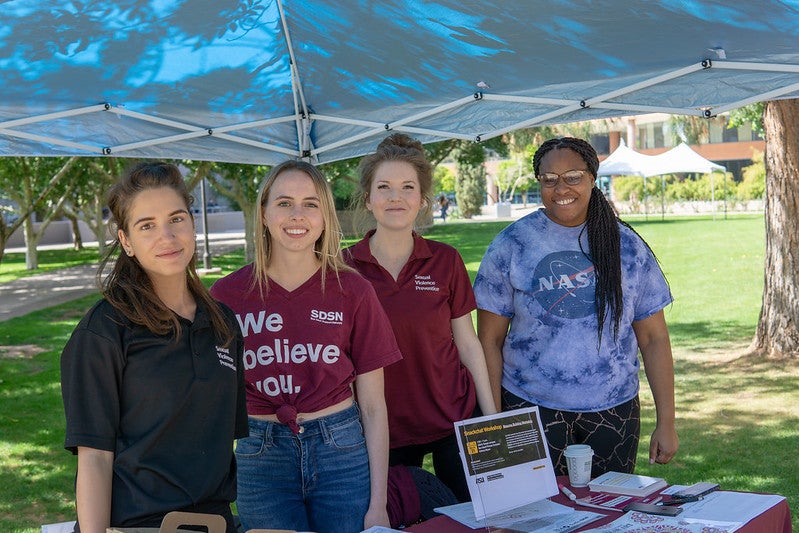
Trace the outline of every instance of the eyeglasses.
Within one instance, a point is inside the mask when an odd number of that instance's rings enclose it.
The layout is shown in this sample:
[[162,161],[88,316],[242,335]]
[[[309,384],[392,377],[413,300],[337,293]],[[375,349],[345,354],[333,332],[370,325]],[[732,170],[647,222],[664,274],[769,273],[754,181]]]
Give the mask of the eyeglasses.
[[580,184],[584,176],[589,171],[585,170],[570,170],[561,174],[553,173],[546,173],[536,176],[542,187],[549,188],[554,188],[561,178],[567,185],[574,186]]

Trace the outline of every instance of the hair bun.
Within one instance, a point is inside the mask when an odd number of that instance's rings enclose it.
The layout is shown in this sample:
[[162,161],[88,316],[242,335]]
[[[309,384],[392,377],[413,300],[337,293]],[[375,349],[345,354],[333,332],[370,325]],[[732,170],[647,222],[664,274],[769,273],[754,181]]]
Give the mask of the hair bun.
[[421,142],[403,133],[394,133],[382,140],[377,148],[377,151],[394,147],[413,149],[423,152],[423,146]]

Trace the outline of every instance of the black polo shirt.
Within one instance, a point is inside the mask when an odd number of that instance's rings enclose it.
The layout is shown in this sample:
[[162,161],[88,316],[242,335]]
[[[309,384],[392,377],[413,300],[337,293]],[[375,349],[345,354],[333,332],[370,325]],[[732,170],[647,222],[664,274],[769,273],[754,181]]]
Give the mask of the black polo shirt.
[[111,525],[123,527],[156,524],[169,511],[190,507],[200,510],[236,500],[236,472],[232,441],[248,434],[242,358],[242,341],[232,311],[222,306],[237,334],[237,339],[226,348],[214,333],[205,307],[199,301],[194,322],[181,319],[181,335],[177,343],[172,335],[156,336],[145,328],[131,323],[105,300],[100,300],[81,320],[64,349],[61,357],[62,391],[66,416],[65,448],[75,453],[82,446],[114,452]]

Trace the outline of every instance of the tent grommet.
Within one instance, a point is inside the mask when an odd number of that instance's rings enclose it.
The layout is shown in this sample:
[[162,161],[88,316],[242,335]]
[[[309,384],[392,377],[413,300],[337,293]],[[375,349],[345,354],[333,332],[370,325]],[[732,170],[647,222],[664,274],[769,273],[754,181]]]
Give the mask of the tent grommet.
[[110,147],[103,147],[102,150],[102,154],[105,155],[110,155],[112,151]]

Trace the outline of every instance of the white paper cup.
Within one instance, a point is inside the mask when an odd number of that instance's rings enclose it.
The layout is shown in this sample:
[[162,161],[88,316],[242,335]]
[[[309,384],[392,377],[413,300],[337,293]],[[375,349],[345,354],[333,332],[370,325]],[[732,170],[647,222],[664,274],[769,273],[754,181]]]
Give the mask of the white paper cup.
[[566,459],[570,483],[574,487],[583,487],[587,486],[591,478],[593,451],[589,445],[581,444],[567,446],[564,455]]

